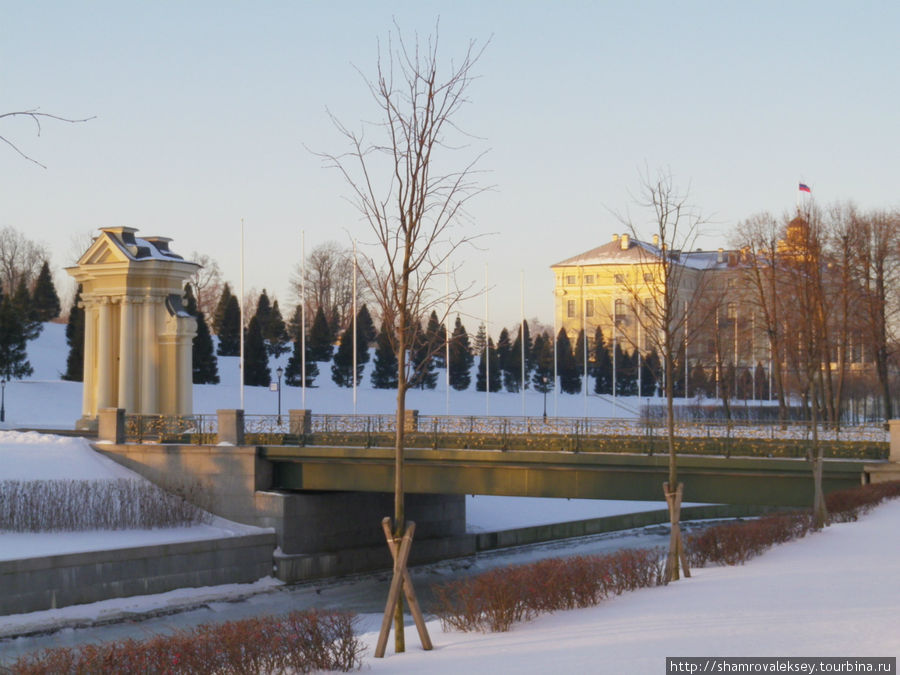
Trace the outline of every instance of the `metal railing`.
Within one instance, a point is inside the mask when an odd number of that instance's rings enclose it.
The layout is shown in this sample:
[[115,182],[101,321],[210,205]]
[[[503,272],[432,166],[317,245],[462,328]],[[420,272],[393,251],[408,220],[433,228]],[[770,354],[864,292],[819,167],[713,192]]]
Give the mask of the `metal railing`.
[[212,442],[218,431],[218,421],[216,415],[199,414],[183,416],[151,415],[125,415],[125,436],[126,442],[141,443],[145,442],[166,443],[190,443],[203,444]]

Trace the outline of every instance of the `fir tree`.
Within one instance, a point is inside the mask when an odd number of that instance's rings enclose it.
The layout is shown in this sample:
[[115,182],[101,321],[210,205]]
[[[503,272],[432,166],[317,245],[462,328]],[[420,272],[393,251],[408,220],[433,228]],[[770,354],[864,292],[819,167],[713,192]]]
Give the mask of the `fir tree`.
[[218,330],[218,338],[219,340],[217,352],[218,356],[238,356],[240,352],[241,313],[237,298],[233,295],[229,294],[227,299],[227,303],[223,309],[221,320]]
[[11,299],[13,308],[18,314],[21,327],[27,341],[33,340],[39,336],[43,328],[42,324],[38,318],[32,304],[32,299],[28,289],[23,274],[20,278],[14,294]]
[[484,324],[480,324],[471,344],[471,349],[473,356],[483,353],[486,342],[486,332]]
[[458,315],[451,338],[449,353],[450,353],[449,376],[450,386],[457,391],[462,391],[468,389],[471,383],[471,369],[474,362],[469,343],[468,335]]
[[258,318],[254,315],[248,326],[245,339],[244,352],[244,384],[250,386],[269,386],[271,382],[271,374],[268,364],[268,360],[261,328]]
[[[351,325],[343,332],[339,341],[338,348],[334,355],[331,369],[332,373],[332,380],[340,387],[353,387],[353,331]],[[356,382],[358,386],[361,379],[363,370],[363,364],[359,362],[359,350],[357,353],[357,363]]]
[[229,304],[232,295],[229,284],[225,283],[220,295],[219,300],[213,313],[212,322],[212,328],[214,333],[220,336],[222,331],[223,323],[225,319],[226,310]]
[[435,367],[440,368],[445,367],[446,337],[446,328],[440,323],[435,311],[432,311],[425,330],[425,341],[428,345],[431,356]]
[[389,331],[389,327],[382,321],[381,329],[377,337],[373,369],[371,376],[372,386],[377,389],[396,389],[398,384],[398,363]]
[[358,346],[358,350],[366,350],[376,341],[378,334],[375,328],[374,323],[368,310],[364,303],[358,311],[356,320],[357,324]]
[[699,395],[710,397],[714,395],[714,389],[711,389],[708,377],[702,363],[698,362],[690,369],[689,388],[690,397],[695,397]]
[[271,302],[267,294],[266,289],[263,289],[258,299],[254,315],[258,321],[265,340],[267,329],[271,316]]
[[216,357],[214,353],[213,342],[204,315],[198,308],[191,284],[186,284],[185,288],[184,301],[186,311],[195,317],[197,324],[197,331],[192,343],[192,380],[194,384],[219,384],[219,378]]
[[518,378],[514,376],[511,360],[511,352],[512,346],[509,335],[509,331],[504,327],[500,333],[496,347],[499,369],[502,381],[508,391],[516,391],[515,384]]
[[644,397],[649,397],[656,396],[657,392],[661,390],[661,362],[655,348],[643,357],[641,362],[640,395]]
[[70,311],[65,333],[67,344],[69,348],[67,359],[66,371],[61,378],[65,380],[82,382],[83,378],[84,354],[84,341],[85,327],[84,310],[80,307],[82,287],[79,283]]
[[[288,361],[285,371],[285,383],[290,386],[300,387],[302,381],[304,361],[301,358],[301,344],[302,340],[298,338],[293,341],[292,354]],[[308,339],[306,342],[305,371],[306,377],[305,387],[310,387],[314,386],[314,381],[319,373],[318,367],[316,361],[312,359]]]
[[[494,346],[492,339],[488,338],[487,343],[487,356],[489,367],[489,380],[490,392],[495,392],[500,390],[501,386],[501,376],[496,348]],[[476,378],[476,391],[485,391],[486,368],[485,361],[485,354],[483,349],[480,355]]]
[[756,365],[754,374],[755,382],[755,394],[757,400],[769,400],[769,392],[767,372],[760,361]]
[[[573,350],[574,354],[573,358],[575,366],[579,373],[586,376],[587,375],[585,365],[585,332],[582,328],[577,335]],[[587,382],[585,382],[585,386],[587,386]]]
[[560,389],[563,393],[572,394],[580,393],[581,389],[581,376],[575,361],[570,340],[564,328],[561,328],[557,337],[557,371],[560,381]]
[[636,353],[629,355],[626,351],[622,349],[621,344],[617,342],[615,349],[616,379],[616,396],[632,396],[637,395],[637,357]]
[[551,339],[541,332],[534,340],[533,349],[534,368],[531,379],[535,390],[540,393],[545,394],[554,389],[553,368],[553,353]]
[[504,381],[507,391],[519,392],[523,382],[522,373],[523,339],[523,332],[525,344],[524,350],[525,362],[524,383],[527,390],[530,378],[530,374],[533,367],[532,343],[527,322],[523,322],[518,328],[516,338],[512,344],[508,358],[508,367],[504,375]]
[[27,358],[27,346],[26,328],[20,312],[15,306],[13,300],[7,294],[0,298],[0,376],[8,381],[29,376],[34,372]]
[[429,389],[435,389],[437,381],[437,375],[435,371],[434,346],[429,340],[429,336],[422,329],[420,321],[416,326],[410,356],[410,365],[413,373],[410,379],[410,388]]
[[332,357],[334,337],[330,329],[323,310],[321,306],[317,310],[308,337],[308,343],[311,355],[314,361],[325,362],[330,361]]
[[295,308],[291,318],[287,325],[287,331],[291,341],[295,341],[300,339],[301,331],[301,325],[303,317],[302,312],[302,305],[298,304]]
[[597,327],[595,331],[594,344],[594,363],[593,374],[595,379],[594,392],[598,394],[607,395],[612,394],[612,359],[601,328]]
[[277,298],[272,305],[268,315],[268,319],[264,326],[263,334],[266,343],[267,353],[273,356],[278,357],[285,353],[289,350],[290,339],[279,307]]
[[34,286],[31,300],[36,317],[38,321],[45,322],[49,321],[59,316],[61,311],[61,307],[59,297],[55,288],[50,271],[48,262],[44,261]]

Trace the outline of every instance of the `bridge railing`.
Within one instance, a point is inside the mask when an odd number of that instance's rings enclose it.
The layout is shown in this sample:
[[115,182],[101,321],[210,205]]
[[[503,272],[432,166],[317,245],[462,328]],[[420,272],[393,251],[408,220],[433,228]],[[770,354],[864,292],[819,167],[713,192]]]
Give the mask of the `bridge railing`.
[[184,443],[207,444],[213,442],[218,431],[217,415],[199,414],[182,416],[156,415],[125,415],[125,442],[136,443],[150,442],[161,443]]

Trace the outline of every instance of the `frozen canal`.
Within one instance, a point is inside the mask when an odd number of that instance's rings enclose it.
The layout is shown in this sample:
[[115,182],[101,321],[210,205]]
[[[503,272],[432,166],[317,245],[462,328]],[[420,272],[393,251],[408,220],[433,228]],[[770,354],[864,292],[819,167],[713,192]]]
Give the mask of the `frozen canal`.
[[[390,580],[389,571],[276,587],[242,599],[207,602],[172,613],[145,616],[137,613],[125,616],[114,622],[80,627],[67,627],[44,634],[0,640],[0,661],[5,662],[25,654],[53,647],[71,647],[83,644],[130,638],[141,639],[153,635],[207,623],[222,622],[269,614],[281,614],[309,608],[336,609],[354,612],[360,615],[359,631],[378,630]],[[479,554],[475,556],[436,563],[411,569],[416,592],[427,615],[432,611],[432,585],[478,573],[495,567],[525,563],[545,558],[587,554],[602,554],[625,548],[665,547],[668,542],[668,529],[665,525],[552,542]]]

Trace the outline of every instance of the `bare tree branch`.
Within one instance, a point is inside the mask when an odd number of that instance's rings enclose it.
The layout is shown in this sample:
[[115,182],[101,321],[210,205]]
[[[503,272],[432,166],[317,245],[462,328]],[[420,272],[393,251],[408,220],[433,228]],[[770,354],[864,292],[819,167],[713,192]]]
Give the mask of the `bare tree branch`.
[[[55,120],[69,123],[80,123],[90,121],[97,116],[79,119],[68,118],[49,113],[40,112],[39,108],[34,108],[28,110],[0,113],[0,119],[17,117],[28,118],[33,122],[36,128],[36,135],[40,137],[42,129],[41,121],[47,119]],[[0,134],[0,140],[11,148],[16,153],[26,160],[46,169],[47,167],[20,149],[20,147],[10,140],[7,136]]]

